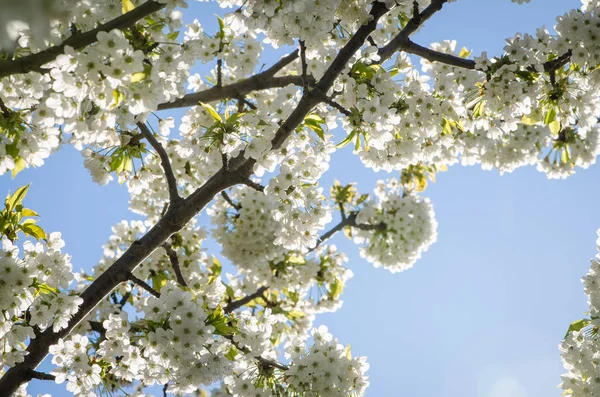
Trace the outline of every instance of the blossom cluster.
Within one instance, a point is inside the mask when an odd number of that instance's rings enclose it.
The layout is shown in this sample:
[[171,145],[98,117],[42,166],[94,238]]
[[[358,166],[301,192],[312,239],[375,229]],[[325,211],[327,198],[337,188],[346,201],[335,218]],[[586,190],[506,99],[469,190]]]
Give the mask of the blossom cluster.
[[[428,199],[421,199],[413,192],[403,192],[398,180],[392,178],[386,182],[379,180],[375,192],[378,200],[371,199],[358,214],[355,222],[360,226],[353,232],[353,240],[359,244],[364,244],[360,250],[361,255],[376,267],[383,267],[393,272],[403,271],[411,267],[437,238],[437,223],[434,217],[433,209]],[[360,225],[370,225],[370,228],[361,228]]]
[[285,348],[293,363],[286,372],[287,380],[290,386],[310,397],[328,396],[337,397],[343,397],[351,395],[363,396],[369,383],[365,374],[369,367],[365,357],[351,357],[349,347],[344,347],[330,334],[324,325],[312,331],[313,345],[306,350],[305,343],[295,341]]
[[67,324],[82,302],[81,298],[66,292],[73,277],[69,254],[61,253],[64,243],[59,232],[50,233],[46,243],[26,241],[20,247],[8,239],[2,239],[2,246],[0,250],[0,310],[0,338],[3,342],[0,347],[1,355],[0,364],[10,366],[22,361],[25,352],[19,347],[29,339],[34,339],[36,334],[51,327],[55,332],[65,328]]
[[[599,290],[600,282],[600,254],[591,260],[591,266],[587,275],[583,277],[584,291],[588,298],[590,320],[580,320],[576,330],[570,330],[559,347],[564,367],[566,371],[562,376],[563,381],[561,385],[565,395],[574,397],[596,395],[600,393],[600,378],[598,374],[600,357],[600,345],[598,341],[598,327],[600,323],[600,294]],[[600,229],[597,244],[600,252]],[[587,326],[591,324],[591,328]]]

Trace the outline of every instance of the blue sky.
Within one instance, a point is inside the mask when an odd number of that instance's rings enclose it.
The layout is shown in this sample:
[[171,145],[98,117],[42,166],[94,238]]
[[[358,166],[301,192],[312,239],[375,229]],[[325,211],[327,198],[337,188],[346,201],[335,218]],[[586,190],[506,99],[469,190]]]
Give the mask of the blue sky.
[[[580,279],[588,270],[589,260],[596,252],[596,230],[600,225],[597,197],[600,192],[600,171],[595,167],[579,171],[567,180],[550,180],[532,168],[525,168],[504,176],[474,167],[456,166],[438,176],[438,182],[429,185],[424,195],[431,198],[439,224],[438,240],[411,270],[393,275],[382,269],[375,269],[358,255],[358,249],[341,235],[333,240],[350,258],[349,264],[355,275],[344,291],[344,306],[338,312],[317,317],[317,325],[326,324],[341,343],[351,344],[353,355],[367,355],[371,366],[368,396],[521,397],[558,397],[562,367],[557,347],[570,322],[584,316],[587,306]],[[134,218],[127,210],[128,196],[125,187],[114,182],[103,187],[94,184],[83,166],[83,157],[68,146],[54,155],[39,169],[24,171],[13,180],[7,175],[0,177],[0,194],[32,182],[26,204],[42,215],[41,224],[46,231],[61,231],[75,268],[90,269],[102,255],[101,246],[110,235],[110,227],[121,220]],[[507,0],[460,0],[444,7],[414,38],[420,45],[452,38],[475,52],[501,53],[505,39],[517,32],[533,32],[542,25],[552,27],[556,16],[578,6],[579,0],[534,0],[529,4],[519,6]],[[323,179],[323,187],[337,180],[356,183],[361,192],[370,192],[376,180],[390,176],[365,169],[348,147],[335,155],[330,169]],[[218,8],[191,0],[186,20],[197,18],[211,30]],[[66,395],[66,391],[47,382],[32,382],[31,393],[51,392],[55,396]],[[219,253],[219,247],[209,242],[210,253]]]

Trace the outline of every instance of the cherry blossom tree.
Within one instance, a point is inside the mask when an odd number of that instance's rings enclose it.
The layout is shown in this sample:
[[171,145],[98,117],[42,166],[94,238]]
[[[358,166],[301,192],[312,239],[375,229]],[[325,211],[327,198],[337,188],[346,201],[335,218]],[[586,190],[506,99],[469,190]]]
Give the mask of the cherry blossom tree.
[[[207,33],[198,21],[183,26],[186,0],[31,0],[0,3],[0,174],[15,175],[26,167],[38,167],[64,144],[78,148],[94,182],[104,185],[115,179],[129,187],[131,210],[145,219],[117,223],[91,273],[75,273],[59,231],[48,233],[35,223],[39,214],[23,205],[28,186],[9,193],[0,216],[1,395],[27,396],[26,383],[35,378],[63,383],[76,396],[96,396],[106,389],[142,397],[145,386],[162,385],[165,393],[192,393],[218,382],[213,396],[363,396],[368,385],[366,357],[356,357],[323,327],[312,328],[316,314],[339,309],[345,282],[352,276],[346,256],[327,240],[341,230],[360,247],[362,257],[392,273],[410,269],[435,240],[437,224],[431,202],[422,195],[430,177],[457,163],[508,172],[531,164],[550,178],[564,178],[594,163],[599,150],[600,84],[600,0],[582,0],[581,8],[558,17],[554,32],[541,28],[534,34],[509,37],[503,56],[476,55],[450,41],[422,46],[411,36],[452,1],[448,0],[218,0],[224,11],[217,30]],[[598,293],[599,261],[595,260],[584,284],[590,299],[590,318],[572,324],[561,348],[566,370],[563,385],[567,396],[599,395]],[[398,175],[378,182],[374,194],[360,192],[355,184],[322,186],[319,182],[335,150],[352,150],[366,167]],[[238,273],[223,275],[221,263],[201,246],[209,234],[222,246],[222,253],[235,267]],[[264,69],[259,67],[262,51],[288,46],[292,51]],[[209,77],[190,73],[198,61],[210,67]],[[48,374],[36,369],[48,354],[55,368]],[[177,125],[167,110],[176,108],[188,109]],[[198,215],[210,216],[210,230],[199,225]]]

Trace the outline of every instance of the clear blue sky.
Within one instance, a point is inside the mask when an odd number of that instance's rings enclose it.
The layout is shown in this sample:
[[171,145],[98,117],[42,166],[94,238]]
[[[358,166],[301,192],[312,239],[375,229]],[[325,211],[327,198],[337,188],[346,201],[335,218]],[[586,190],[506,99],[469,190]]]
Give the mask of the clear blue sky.
[[[589,260],[595,253],[596,229],[600,227],[600,213],[597,209],[597,198],[600,192],[600,169],[580,170],[566,181],[549,180],[531,167],[501,177],[498,173],[457,166],[438,176],[438,183],[430,185],[424,194],[432,199],[439,225],[438,240],[410,271],[393,275],[382,269],[375,269],[359,257],[357,247],[340,235],[333,241],[351,257],[349,265],[355,274],[344,292],[344,306],[337,313],[319,316],[316,325],[325,324],[343,344],[352,344],[352,354],[368,356],[371,366],[368,396],[521,397],[558,397],[562,367],[557,347],[570,322],[584,316],[587,306],[580,279],[588,270]],[[114,182],[104,187],[94,185],[83,166],[83,159],[73,148],[65,148],[39,169],[23,171],[14,181],[7,175],[0,177],[0,194],[33,181],[26,203],[42,215],[41,224],[47,231],[61,230],[76,269],[90,269],[102,255],[101,246],[109,236],[111,226],[121,220],[134,218],[127,210],[128,195],[125,188]],[[578,6],[579,0],[533,0],[531,4],[519,6],[507,0],[459,0],[444,7],[414,39],[421,44],[450,39],[475,51],[499,54],[505,39],[517,32],[533,32],[542,25],[552,27],[556,16]],[[334,156],[331,168],[322,181],[325,187],[335,179],[345,182],[355,181],[362,192],[370,192],[376,180],[390,175],[366,170],[347,148]],[[216,7],[191,0],[186,20],[196,18],[213,29]],[[51,392],[55,396],[67,395],[63,386],[57,387],[48,382],[32,382],[31,393]],[[208,243],[211,253],[219,253],[216,245]]]

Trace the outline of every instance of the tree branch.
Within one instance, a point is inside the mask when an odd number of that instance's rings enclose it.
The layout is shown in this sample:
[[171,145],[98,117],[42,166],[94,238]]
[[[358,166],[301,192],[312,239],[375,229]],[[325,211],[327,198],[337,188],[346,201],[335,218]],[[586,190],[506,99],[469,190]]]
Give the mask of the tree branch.
[[475,61],[440,52],[427,48],[415,43],[408,39],[407,39],[402,49],[404,51],[421,57],[433,62],[443,63],[449,65],[472,70],[475,69]]
[[196,105],[200,102],[211,102],[224,99],[245,97],[248,93],[261,90],[284,87],[290,84],[302,86],[302,77],[292,75],[280,77],[274,77],[274,75],[298,58],[298,49],[280,59],[279,61],[266,70],[253,76],[235,83],[221,87],[215,86],[209,89],[199,92],[190,94],[171,102],[160,104],[158,110],[170,109]]
[[128,278],[131,281],[151,294],[157,298],[160,298],[160,293],[155,290],[149,285],[144,281],[138,278],[131,273],[129,273]]
[[48,72],[42,66],[56,59],[57,56],[64,53],[64,47],[69,46],[75,49],[79,49],[87,46],[97,41],[97,34],[100,32],[107,32],[113,29],[124,29],[134,24],[139,20],[165,7],[167,3],[163,3],[153,0],[149,0],[130,11],[96,28],[86,32],[74,34],[58,45],[53,46],[36,53],[11,60],[0,60],[0,78],[16,74],[25,73],[32,71],[43,73]]
[[260,192],[264,192],[265,188],[265,186],[251,180],[252,179],[248,179],[242,182],[242,183],[247,186],[255,190]]
[[299,42],[300,48],[300,52],[301,68],[302,72],[301,73],[303,85],[303,90],[306,91],[308,90],[307,68],[306,55],[305,56],[306,51],[306,48],[304,40],[300,40]]
[[29,375],[31,376],[30,380],[31,379],[48,380],[55,381],[56,377],[54,375],[41,372],[33,370],[29,370]]
[[268,288],[269,287],[263,286],[259,288],[258,287],[257,291],[238,300],[230,302],[224,307],[224,312],[229,313],[245,305],[255,299],[263,295]]
[[165,173],[168,186],[169,195],[171,204],[174,204],[182,200],[178,193],[177,181],[171,166],[170,160],[164,148],[154,136],[145,123],[139,122],[136,124],[144,136],[160,157],[162,167]]
[[385,229],[386,226],[383,222],[377,225],[363,224],[357,224],[356,221],[357,213],[355,212],[342,219],[343,220],[327,232],[322,235],[317,241],[316,245],[308,250],[308,253],[312,252],[318,248],[319,246],[332,237],[338,232],[342,230],[346,227],[352,227],[363,230],[380,230]]
[[179,284],[187,288],[187,284],[184,278],[180,268],[179,259],[177,253],[173,249],[170,243],[165,242],[162,246],[166,251]]
[[385,46],[379,49],[378,54],[381,57],[377,63],[383,63],[395,53],[403,50],[409,41],[409,37],[427,20],[438,11],[442,9],[443,6],[448,0],[432,0],[430,5],[421,12],[410,19],[402,30]]
[[241,205],[238,203],[236,203],[234,202],[226,191],[222,191],[221,194],[221,195],[230,206],[237,210],[241,209]]

